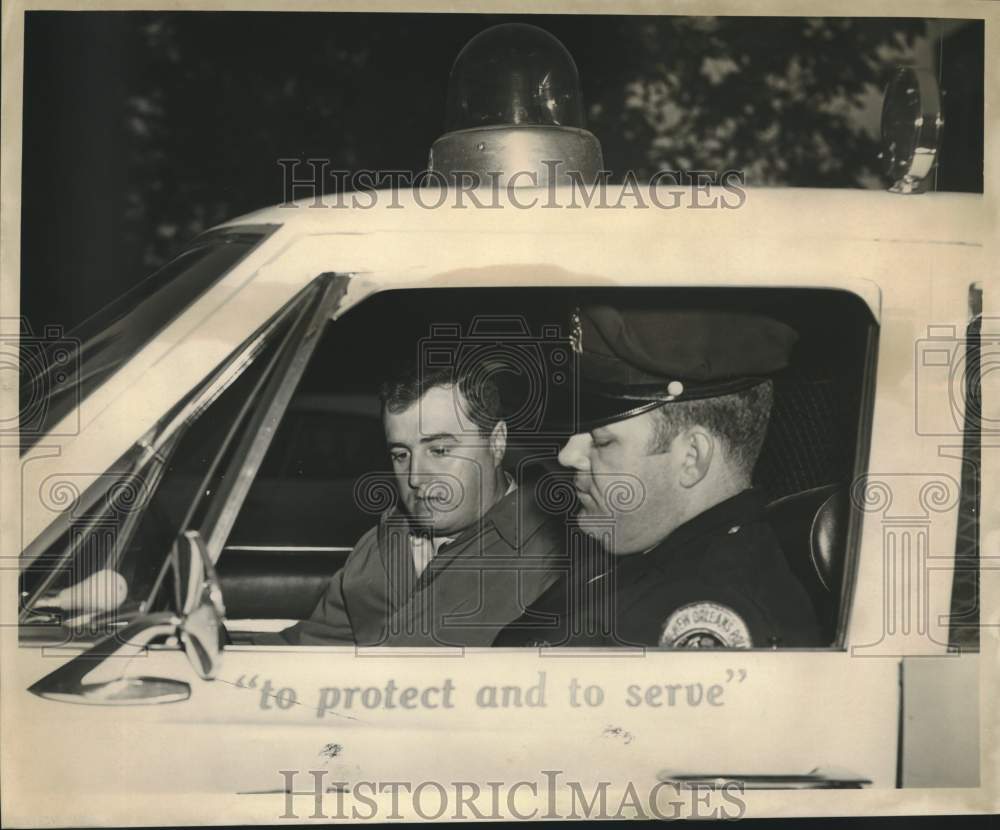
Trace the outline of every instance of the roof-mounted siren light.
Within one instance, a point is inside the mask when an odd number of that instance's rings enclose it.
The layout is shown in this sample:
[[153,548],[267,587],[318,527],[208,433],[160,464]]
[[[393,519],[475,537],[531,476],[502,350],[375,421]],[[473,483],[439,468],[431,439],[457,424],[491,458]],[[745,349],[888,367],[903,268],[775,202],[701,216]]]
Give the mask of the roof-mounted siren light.
[[445,133],[433,143],[428,167],[454,183],[468,173],[485,186],[544,186],[569,184],[575,179],[589,184],[596,180],[603,164],[600,142],[584,128],[584,111],[576,64],[565,46],[549,32],[530,24],[495,25],[472,38],[457,56],[450,73]]
[[924,192],[928,187],[937,158],[944,122],[941,105],[941,98],[936,80],[928,70],[910,67],[901,67],[896,69],[884,92],[881,120],[881,137],[882,151],[879,155],[893,183],[889,191],[907,194]]

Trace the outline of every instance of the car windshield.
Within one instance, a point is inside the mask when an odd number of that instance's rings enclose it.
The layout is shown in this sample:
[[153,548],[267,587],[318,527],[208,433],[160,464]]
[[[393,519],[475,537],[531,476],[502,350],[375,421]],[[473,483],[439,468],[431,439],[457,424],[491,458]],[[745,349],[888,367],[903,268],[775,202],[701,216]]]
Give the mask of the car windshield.
[[31,448],[107,378],[149,342],[194,300],[241,260],[278,226],[241,226],[213,231],[201,235],[178,256],[65,336],[41,338],[36,347],[22,349],[20,392],[21,408],[21,454]]

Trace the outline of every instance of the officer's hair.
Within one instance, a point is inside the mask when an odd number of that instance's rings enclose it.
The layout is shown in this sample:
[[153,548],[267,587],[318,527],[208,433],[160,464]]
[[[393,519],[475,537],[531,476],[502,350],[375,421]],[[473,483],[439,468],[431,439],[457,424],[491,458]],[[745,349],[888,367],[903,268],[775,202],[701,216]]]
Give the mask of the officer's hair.
[[708,430],[720,439],[724,455],[737,471],[749,477],[760,454],[773,402],[773,382],[767,380],[747,390],[714,398],[667,404],[655,410],[655,431],[651,440],[650,453],[668,452],[671,444],[682,430],[698,425]]
[[500,390],[489,372],[478,371],[474,365],[470,370],[459,371],[451,367],[427,367],[415,362],[395,366],[392,375],[381,384],[379,394],[383,412],[399,413],[412,406],[431,389],[437,386],[458,388],[465,402],[463,413],[474,422],[484,436],[489,436],[502,417]]

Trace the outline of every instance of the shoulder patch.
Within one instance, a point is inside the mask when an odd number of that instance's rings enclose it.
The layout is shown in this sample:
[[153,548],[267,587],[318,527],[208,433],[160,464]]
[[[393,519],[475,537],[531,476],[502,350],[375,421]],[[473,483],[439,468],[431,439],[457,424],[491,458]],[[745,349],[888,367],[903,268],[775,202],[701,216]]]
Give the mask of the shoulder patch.
[[659,640],[659,647],[676,648],[750,648],[753,644],[747,624],[732,608],[714,602],[702,601],[688,604],[674,611],[664,622]]

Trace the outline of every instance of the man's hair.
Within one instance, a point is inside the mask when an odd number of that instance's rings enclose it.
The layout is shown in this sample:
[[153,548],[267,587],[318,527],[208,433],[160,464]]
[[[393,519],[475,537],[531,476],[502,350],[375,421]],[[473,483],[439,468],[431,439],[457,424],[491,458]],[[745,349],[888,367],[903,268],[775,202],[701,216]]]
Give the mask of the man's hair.
[[654,410],[655,430],[650,447],[650,453],[666,452],[675,438],[685,429],[697,425],[702,426],[720,439],[724,455],[739,473],[744,474],[749,478],[758,459],[765,435],[773,401],[773,381],[767,380],[747,390],[714,398],[667,404]]
[[463,413],[472,420],[484,436],[489,436],[502,417],[501,396],[497,385],[489,373],[473,366],[466,370],[457,370],[453,367],[439,367],[429,368],[414,362],[409,362],[395,367],[392,375],[381,384],[379,394],[383,412],[399,413],[413,405],[431,389],[438,386],[458,388],[465,402]]

